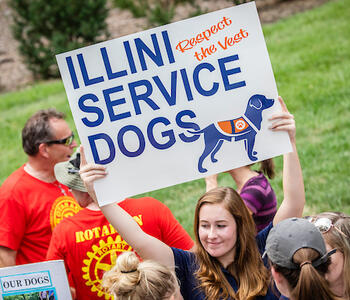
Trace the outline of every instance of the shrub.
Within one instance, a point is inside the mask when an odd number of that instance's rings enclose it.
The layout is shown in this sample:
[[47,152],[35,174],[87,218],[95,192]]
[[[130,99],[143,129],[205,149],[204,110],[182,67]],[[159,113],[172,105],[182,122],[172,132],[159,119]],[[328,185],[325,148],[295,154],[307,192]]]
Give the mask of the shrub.
[[235,5],[239,5],[245,3],[253,1],[251,0],[233,0],[233,1]]
[[148,9],[148,4],[147,0],[114,0],[114,2],[115,6],[120,8],[130,10],[134,17],[138,18],[142,17],[146,17],[147,7]]
[[114,0],[115,6],[122,9],[126,9],[130,10],[134,17],[146,17],[148,21],[150,26],[156,26],[163,25],[167,24],[171,22],[174,16],[175,10],[176,5],[183,3],[189,3],[198,10],[196,10],[195,14],[198,15],[202,13],[199,6],[195,4],[195,0],[162,0],[158,1],[152,0]]
[[9,4],[13,11],[13,35],[19,42],[19,50],[29,68],[33,73],[36,78],[43,78],[58,77],[58,71],[55,58],[56,54],[71,50],[98,42],[101,38],[105,38],[109,36],[107,29],[106,19],[108,12],[106,5],[106,0],[71,0],[73,1],[61,0],[50,1],[44,0],[8,0]]

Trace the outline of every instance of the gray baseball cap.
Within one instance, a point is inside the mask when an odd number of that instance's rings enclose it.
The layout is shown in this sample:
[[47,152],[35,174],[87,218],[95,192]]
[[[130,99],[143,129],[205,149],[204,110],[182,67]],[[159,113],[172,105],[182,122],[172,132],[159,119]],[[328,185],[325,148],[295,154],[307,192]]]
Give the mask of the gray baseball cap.
[[293,256],[298,249],[305,248],[311,248],[317,251],[320,255],[320,257],[311,263],[315,267],[327,261],[328,257],[336,251],[335,249],[327,253],[323,237],[321,233],[314,224],[305,219],[299,218],[290,218],[280,222],[274,227],[271,229],[266,242],[266,249],[265,253],[272,262],[282,267],[290,269],[297,269],[301,267],[293,262]]
[[54,171],[56,179],[61,183],[72,189],[84,192],[87,192],[79,173],[80,167],[80,155],[79,148],[71,157],[69,161],[61,162],[56,164],[54,168]]

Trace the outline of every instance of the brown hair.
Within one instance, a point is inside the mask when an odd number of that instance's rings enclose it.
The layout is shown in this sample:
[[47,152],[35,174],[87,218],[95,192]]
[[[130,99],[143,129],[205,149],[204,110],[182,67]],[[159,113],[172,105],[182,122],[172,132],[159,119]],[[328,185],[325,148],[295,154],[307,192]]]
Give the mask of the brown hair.
[[127,300],[131,299],[136,300],[155,300],[168,299],[175,293],[177,282],[175,274],[166,267],[156,262],[148,260],[141,262],[134,252],[125,252],[119,256],[114,267],[109,271],[105,273],[102,279],[102,286],[118,300]]
[[269,177],[267,178],[273,179],[275,176],[275,171],[274,169],[275,167],[273,159],[268,159],[260,162],[260,167],[259,171],[263,173]]
[[319,258],[320,254],[312,248],[301,248],[294,253],[293,262],[300,266],[299,268],[294,270],[279,266],[273,263],[271,263],[275,270],[283,275],[288,282],[291,288],[290,293],[291,299],[306,300],[312,299],[323,300],[331,300],[339,299],[331,291],[325,278],[325,273],[327,272],[330,262],[330,258],[324,263],[315,268],[311,263],[313,261]]
[[331,246],[331,248],[335,248],[342,253],[344,257],[343,276],[345,288],[345,293],[344,297],[349,300],[350,296],[350,216],[340,212],[324,212],[315,216],[319,218],[325,217],[331,220],[333,225],[343,233],[343,234],[332,228],[327,232],[323,234],[325,242]]
[[64,119],[65,115],[61,112],[59,112],[53,108],[44,110],[40,110],[29,118],[26,123],[22,131],[22,145],[24,150],[27,155],[33,156],[37,154],[39,150],[39,145],[44,142],[54,138],[50,125],[49,121],[54,118],[59,119]]
[[[248,300],[253,299],[259,295],[266,295],[268,286],[269,278],[268,271],[264,266],[255,241],[256,230],[254,222],[242,199],[236,191],[228,187],[220,187],[211,190],[204,194],[198,201],[195,211],[194,227],[196,243],[196,257],[199,265],[199,269],[195,274],[199,283],[199,288],[203,290],[207,299],[227,299]],[[237,225],[237,237],[235,257],[233,262],[226,268],[234,277],[239,285],[237,294],[233,289],[222,272],[220,263],[217,259],[210,256],[206,251],[200,241],[198,230],[199,226],[199,214],[201,207],[205,204],[222,204],[231,214],[235,220]]]

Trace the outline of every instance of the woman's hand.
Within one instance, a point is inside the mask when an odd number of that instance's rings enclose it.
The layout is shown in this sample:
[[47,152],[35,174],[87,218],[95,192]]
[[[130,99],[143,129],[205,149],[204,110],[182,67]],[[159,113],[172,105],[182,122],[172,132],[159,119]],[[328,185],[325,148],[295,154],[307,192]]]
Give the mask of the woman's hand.
[[82,145],[80,145],[80,159],[81,157],[80,165],[80,169],[79,173],[82,180],[89,194],[94,201],[94,202],[98,204],[97,199],[95,192],[94,185],[94,181],[98,179],[104,178],[107,174],[106,169],[103,165],[93,164],[88,164],[85,156],[84,149]]
[[292,143],[295,143],[296,129],[294,117],[292,114],[290,114],[288,110],[286,105],[283,100],[279,95],[278,99],[281,105],[282,111],[271,116],[269,119],[272,123],[270,127],[271,130],[276,131],[287,131],[289,135],[290,139]]

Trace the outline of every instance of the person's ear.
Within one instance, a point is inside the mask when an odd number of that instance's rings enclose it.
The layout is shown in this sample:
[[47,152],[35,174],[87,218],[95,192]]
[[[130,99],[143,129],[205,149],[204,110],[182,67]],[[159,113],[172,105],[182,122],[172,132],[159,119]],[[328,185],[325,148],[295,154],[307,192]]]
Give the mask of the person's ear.
[[283,279],[283,277],[281,273],[277,272],[273,266],[271,266],[271,273],[274,280],[277,284],[278,284],[282,283]]
[[45,143],[41,143],[38,148],[38,154],[39,154],[44,157],[47,158],[49,158],[48,145]]

